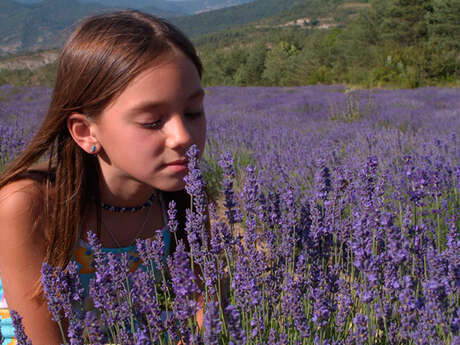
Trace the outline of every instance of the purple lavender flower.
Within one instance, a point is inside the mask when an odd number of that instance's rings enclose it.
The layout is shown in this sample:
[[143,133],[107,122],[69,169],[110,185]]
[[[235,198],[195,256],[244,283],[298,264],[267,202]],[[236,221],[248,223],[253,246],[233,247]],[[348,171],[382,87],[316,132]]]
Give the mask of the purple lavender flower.
[[282,192],[281,198],[283,206],[283,210],[280,223],[282,235],[281,238],[281,243],[279,247],[279,254],[287,268],[286,269],[293,266],[293,257],[294,247],[296,242],[295,240],[297,221],[297,210],[295,202],[294,193],[291,188],[287,188]]
[[146,329],[142,329],[142,328],[137,330],[135,336],[136,340],[135,345],[153,345],[152,341],[151,340],[148,335],[148,331]]
[[198,214],[203,215],[206,213],[206,205],[205,186],[205,182],[202,175],[201,171],[199,167],[199,151],[196,145],[192,145],[187,152],[188,162],[188,173],[185,177],[184,180],[186,183],[185,189],[189,195],[190,194],[193,199],[193,203],[195,210]]
[[455,335],[452,341],[452,345],[460,345],[460,335],[456,335],[456,337]]
[[226,308],[228,328],[231,338],[228,344],[231,345],[246,345],[246,339],[245,332],[241,325],[240,316],[238,309],[234,306],[230,304]]
[[221,248],[228,252],[226,253],[231,253],[233,245],[235,241],[233,234],[230,228],[226,222],[216,221],[211,224],[211,246],[214,254],[217,254]]
[[264,334],[264,329],[265,329],[263,316],[255,312],[256,315],[253,316],[250,322],[250,325],[252,329],[251,335],[251,339],[254,340],[258,339],[260,337]]
[[416,299],[414,295],[412,276],[403,276],[404,284],[403,289],[399,295],[399,303],[400,301],[399,313],[401,317],[401,325],[400,334],[402,338],[408,341],[413,337],[416,328],[418,316],[417,311],[418,307]]
[[417,335],[414,340],[419,343],[422,337],[422,342],[435,343],[441,343],[441,338],[436,329],[440,327],[445,335],[448,331],[448,326],[445,313],[443,313],[446,301],[445,286],[441,283],[434,279],[422,283],[425,296],[425,302],[422,308],[420,308],[420,318],[417,324],[417,329],[414,333]]
[[255,276],[254,267],[250,264],[250,260],[244,255],[240,254],[237,258],[234,275],[231,286],[234,290],[235,297],[239,306],[244,310],[249,310],[250,307],[260,305],[262,296],[261,293],[260,288],[257,283],[257,277]]
[[316,269],[311,268],[310,271],[311,272],[309,286],[310,284],[310,290],[309,297],[313,303],[313,308],[312,321],[316,324],[318,328],[324,328],[329,322],[330,318],[336,307],[332,298],[337,291],[337,273],[335,267],[327,270],[320,267],[314,268]]
[[155,231],[155,235],[153,239],[149,238],[143,240],[138,238],[136,241],[136,248],[139,255],[142,260],[145,264],[154,263],[154,265],[157,269],[161,270],[163,265],[163,260],[165,248],[163,237],[163,233],[161,229]]
[[204,263],[202,267],[204,282],[208,292],[208,294],[213,295],[217,294],[217,283],[220,274],[223,274],[223,264],[221,260],[219,260],[217,256],[212,255],[208,254]]
[[185,321],[189,318],[193,317],[198,309],[197,303],[194,299],[195,294],[199,293],[199,290],[195,282],[196,278],[194,273],[190,267],[190,261],[186,252],[183,242],[179,241],[174,254],[174,259],[168,258],[169,262],[168,264],[170,269],[171,274],[172,286],[176,296],[174,303],[174,313],[176,318],[180,321]]
[[316,198],[323,201],[327,199],[328,194],[331,190],[331,177],[329,168],[326,165],[324,159],[320,159],[318,162],[319,167],[315,175],[315,188]]
[[60,311],[62,310],[62,302],[61,298],[58,293],[57,281],[55,278],[55,271],[53,267],[44,262],[41,269],[41,279],[45,296],[47,300],[48,308],[51,314],[52,318],[56,323],[61,321]]
[[303,298],[304,294],[301,287],[301,283],[295,280],[291,277],[287,275],[286,280],[284,287],[284,294],[282,304],[283,315],[292,315],[293,319],[294,325],[299,332],[302,338],[308,338],[310,335],[310,329],[309,325],[304,308]]
[[219,311],[218,302],[212,301],[207,304],[206,309],[204,316],[203,322],[204,332],[203,339],[205,345],[219,345],[219,337],[221,330],[221,326],[222,322],[220,320],[219,315]]
[[343,332],[345,329],[346,323],[352,310],[353,302],[349,285],[346,280],[340,278],[338,284],[339,289],[338,290],[337,298],[338,310],[337,315],[335,320],[336,324],[336,328],[339,332]]
[[78,265],[73,261],[68,264],[65,270],[58,267],[54,268],[46,263],[43,263],[41,271],[42,275],[42,282],[45,296],[48,302],[48,308],[52,315],[54,321],[59,322],[61,321],[60,311],[63,310],[65,318],[73,320],[69,327],[72,336],[71,339],[72,344],[77,344],[82,331],[83,316],[76,311],[75,307],[83,301],[83,296],[84,290],[81,284],[78,274]]
[[107,264],[96,271],[95,278],[90,279],[89,288],[89,295],[92,297],[95,307],[100,311],[101,317],[108,327],[114,327],[118,324],[121,324],[129,315],[128,288],[126,284],[129,271],[128,266],[128,261],[126,253],[122,253],[118,259],[113,252],[105,253]]
[[106,343],[105,339],[105,335],[103,331],[101,326],[101,322],[94,311],[88,311],[85,315],[85,319],[84,321],[87,334],[89,341],[94,345],[102,345]]
[[130,281],[132,282],[131,293],[133,307],[133,312],[138,316],[137,319],[140,324],[144,323],[151,331],[152,340],[156,341],[158,339],[159,335],[164,329],[161,317],[161,311],[157,302],[154,287],[155,283],[151,275],[147,272],[141,270],[137,270],[130,275]]
[[189,209],[186,209],[186,218],[185,231],[187,234],[187,241],[191,251],[191,255],[193,256],[194,260],[198,260],[201,264],[204,257],[201,249],[203,242],[200,237],[200,233],[204,233],[206,231],[205,226],[203,222],[203,217]]
[[235,171],[233,165],[233,159],[230,153],[226,152],[221,158],[218,163],[223,170],[224,177],[223,180],[223,191],[225,199],[225,204],[226,209],[225,213],[230,224],[238,223],[242,221],[242,216],[241,212],[238,207],[238,201],[235,195],[233,188],[233,181],[235,178]]
[[15,331],[15,337],[17,341],[18,345],[32,345],[31,341],[28,338],[24,330],[22,323],[22,318],[16,311],[12,310],[11,309],[10,313],[12,321]]
[[84,343],[83,335],[84,331],[85,324],[84,323],[84,313],[80,311],[75,311],[72,316],[69,320],[69,324],[67,332],[67,336],[71,345],[83,345]]
[[120,327],[117,335],[118,336],[116,342],[117,344],[130,345],[135,345],[135,340],[131,332],[127,331],[129,330],[125,328],[127,327]]
[[447,220],[448,222],[447,245],[445,252],[443,253],[448,266],[447,269],[447,278],[448,284],[447,289],[448,293],[452,293],[460,290],[460,256],[457,254],[460,253],[460,240],[458,236],[457,220],[458,216],[454,216]]
[[269,334],[269,338],[268,343],[271,344],[276,344],[277,339],[276,338],[276,332],[274,328],[271,328]]
[[198,165],[199,157],[199,152],[196,145],[192,145],[187,152],[187,156],[189,160],[188,165],[188,173],[184,179],[186,183],[185,189],[192,199],[193,205],[193,209],[186,209],[186,224],[185,228],[187,235],[187,239],[190,246],[193,258],[198,264],[203,262],[199,260],[204,260],[204,255],[202,255],[207,249],[209,242],[209,236],[206,227],[208,221],[207,210],[207,200],[205,192],[205,182]]
[[278,345],[283,345],[288,344],[288,335],[286,333],[282,332],[279,337],[279,341],[275,344]]
[[455,173],[457,184],[458,193],[460,194],[460,166],[457,166],[455,170]]
[[176,204],[174,200],[171,200],[168,206],[168,228],[171,233],[176,233],[178,226],[178,222],[176,218],[177,214]]
[[348,339],[352,340],[352,344],[359,345],[363,345],[367,343],[368,341],[368,318],[367,316],[362,314],[363,313],[357,313],[355,317],[353,319],[353,325],[355,326],[355,330],[352,332],[352,336]]

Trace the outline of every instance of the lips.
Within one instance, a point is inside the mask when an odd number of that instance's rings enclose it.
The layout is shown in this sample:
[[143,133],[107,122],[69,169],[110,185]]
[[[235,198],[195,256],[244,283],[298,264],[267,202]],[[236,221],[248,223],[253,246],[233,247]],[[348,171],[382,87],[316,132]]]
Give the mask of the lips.
[[187,166],[188,161],[185,159],[179,159],[181,160],[177,160],[169,162],[163,165],[168,170],[173,173],[181,173],[181,174],[186,172],[188,168],[188,164]]
[[174,165],[187,165],[188,161],[185,159],[182,159],[174,161],[164,164],[167,166]]

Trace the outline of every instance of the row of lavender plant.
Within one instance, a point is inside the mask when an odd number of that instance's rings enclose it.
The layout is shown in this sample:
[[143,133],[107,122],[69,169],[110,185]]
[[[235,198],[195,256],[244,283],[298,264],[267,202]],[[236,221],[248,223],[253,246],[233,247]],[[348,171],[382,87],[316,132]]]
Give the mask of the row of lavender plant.
[[[252,167],[248,166],[243,193],[238,198],[233,189],[234,172],[231,156],[225,155],[220,163],[224,171],[224,184],[226,220],[219,219],[211,205],[212,226],[210,235],[206,231],[206,201],[201,173],[197,166],[195,150],[190,157],[190,173],[187,177],[187,190],[193,197],[193,212],[188,212],[186,229],[191,251],[186,252],[182,242],[166,265],[162,259],[164,247],[161,232],[154,240],[138,241],[138,250],[147,269],[129,273],[127,256],[104,255],[94,235],[91,239],[98,271],[90,284],[90,294],[99,313],[85,312],[75,306],[82,301],[82,290],[78,283],[77,266],[69,265],[67,272],[44,265],[43,280],[51,311],[56,321],[60,321],[61,309],[71,321],[68,333],[70,344],[82,344],[85,338],[92,344],[112,343],[123,344],[175,344],[180,337],[186,344],[454,344],[459,342],[459,248],[458,231],[459,183],[439,188],[435,183],[420,184],[418,180],[407,179],[414,193],[403,210],[388,200],[386,194],[386,176],[377,174],[377,159],[371,156],[361,171],[354,177],[342,172],[331,173],[324,164],[316,173],[314,197],[298,201],[294,190],[288,186],[279,191],[265,193]],[[204,295],[204,325],[199,332],[196,327],[195,313],[198,309],[195,294]],[[444,195],[446,204],[438,209],[435,217],[422,212],[427,203],[434,203],[438,194]],[[171,232],[177,230],[173,203],[169,211]],[[445,227],[438,223],[438,215],[445,219]],[[240,234],[235,227],[241,226],[245,229]],[[195,266],[203,284],[198,283]],[[155,274],[155,266],[162,270]]]
[[[206,204],[200,172],[192,158],[186,189],[193,196],[194,212],[188,212],[186,228],[191,249],[188,253],[181,244],[166,266],[162,259],[161,237],[137,245],[147,269],[131,274],[113,257],[100,257],[98,273],[90,291],[100,314],[81,313],[79,308],[69,308],[66,315],[71,317],[69,343],[78,344],[85,338],[95,344],[105,341],[124,344],[176,343],[180,337],[188,344],[459,344],[459,300],[460,272],[458,220],[460,184],[459,152],[455,134],[459,126],[458,108],[450,108],[458,91],[431,89],[413,91],[381,92],[386,97],[395,96],[391,104],[400,114],[399,118],[383,105],[377,92],[341,96],[337,88],[312,88],[280,89],[210,89],[207,104],[210,133],[203,173],[222,174],[222,189],[225,218],[219,217],[211,203],[211,234],[206,233]],[[70,284],[77,276],[72,265],[64,272],[44,266],[50,293],[61,285],[60,301],[51,299],[50,306],[69,305],[72,299],[78,299],[81,289]],[[194,316],[198,307],[194,297],[198,292],[205,296],[205,323],[198,333]],[[170,229],[175,230],[174,209],[170,207]],[[291,112],[282,100],[291,97],[289,104],[295,111]],[[155,278],[154,264],[164,269]],[[240,104],[240,114],[231,108],[231,104]],[[202,285],[196,282],[196,272],[202,277]],[[98,245],[93,238],[94,251],[98,254]],[[307,110],[299,114],[299,103]]]
[[22,88],[9,85],[0,85],[0,170],[2,170],[6,163],[16,156],[20,152],[23,150],[37,128],[43,117],[50,100],[50,89],[45,87],[40,87]]

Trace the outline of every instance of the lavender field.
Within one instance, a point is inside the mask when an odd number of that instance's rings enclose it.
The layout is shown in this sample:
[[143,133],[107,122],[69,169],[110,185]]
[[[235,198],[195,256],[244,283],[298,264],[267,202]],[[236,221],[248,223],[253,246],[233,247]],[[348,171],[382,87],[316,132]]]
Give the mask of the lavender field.
[[[188,344],[319,344],[323,345],[380,344],[460,344],[460,213],[460,89],[425,88],[410,90],[348,90],[342,86],[310,86],[286,88],[258,88],[214,87],[206,89],[206,110],[208,121],[208,141],[200,173],[192,158],[186,189],[193,197],[194,209],[187,218],[187,235],[192,249],[189,255],[181,245],[167,263],[161,262],[161,240],[138,242],[139,252],[144,263],[152,262],[170,273],[172,284],[155,282],[153,270],[131,274],[132,286],[125,286],[127,270],[114,265],[99,264],[105,283],[106,296],[93,295],[100,307],[101,318],[112,332],[105,336],[113,343],[134,344],[172,344],[179,336]],[[49,101],[50,89],[0,86],[0,168],[23,148],[37,127]],[[69,343],[78,345],[83,337],[95,344],[104,337],[94,325],[94,316],[74,314]],[[197,291],[205,296],[204,327],[197,332],[194,316],[197,306],[191,298]],[[211,240],[203,229],[206,218],[206,205],[201,182],[201,171],[214,202],[210,202]],[[200,267],[205,285],[200,288],[190,267],[190,259]],[[95,279],[93,291],[102,291],[101,280]],[[118,301],[130,299],[131,313]],[[174,211],[171,207],[169,213],[174,230]],[[76,274],[70,270],[66,274],[74,280]],[[99,246],[94,239],[95,253]]]

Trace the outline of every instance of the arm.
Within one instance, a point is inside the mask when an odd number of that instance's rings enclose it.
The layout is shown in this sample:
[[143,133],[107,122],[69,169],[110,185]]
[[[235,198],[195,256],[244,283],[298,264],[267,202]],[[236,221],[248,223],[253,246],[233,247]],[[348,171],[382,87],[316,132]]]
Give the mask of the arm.
[[39,215],[37,203],[40,198],[39,190],[33,180],[20,180],[8,184],[0,190],[0,275],[3,283],[5,294],[9,309],[15,309],[23,318],[23,324],[27,335],[34,345],[59,345],[62,341],[57,324],[52,320],[46,304],[31,296],[41,275],[40,271],[45,253],[45,242],[43,229],[39,227],[34,229],[34,222]]

